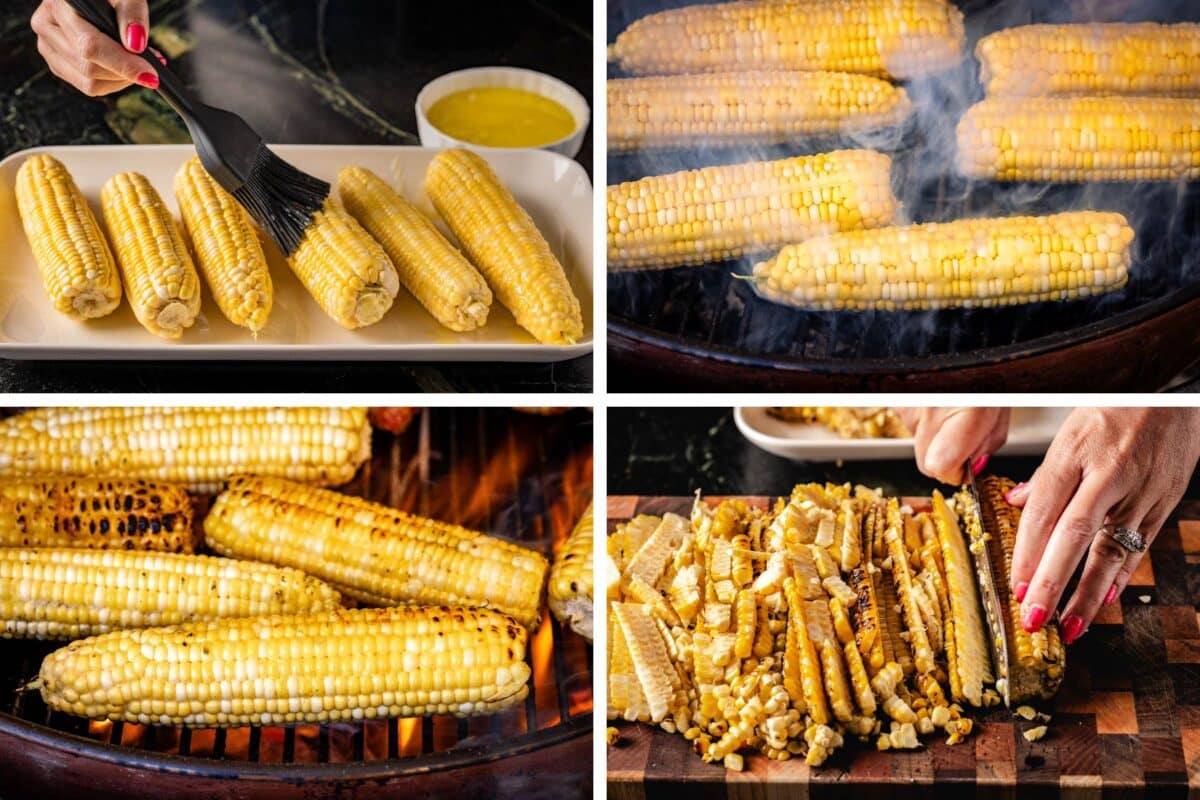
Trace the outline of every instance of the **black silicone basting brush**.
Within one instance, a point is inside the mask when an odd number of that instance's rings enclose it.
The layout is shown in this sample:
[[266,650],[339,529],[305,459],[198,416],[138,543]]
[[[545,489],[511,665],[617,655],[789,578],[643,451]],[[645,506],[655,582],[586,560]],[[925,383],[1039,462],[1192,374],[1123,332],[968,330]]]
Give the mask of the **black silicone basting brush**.
[[[291,255],[299,245],[314,213],[322,207],[331,190],[330,184],[300,171],[271,152],[256,132],[240,117],[230,112],[201,103],[167,67],[152,57],[147,60],[160,78],[158,91],[185,121],[204,168],[223,187],[232,194],[287,255]],[[115,9],[105,0],[66,0],[72,8],[97,29],[121,44],[121,39]]]

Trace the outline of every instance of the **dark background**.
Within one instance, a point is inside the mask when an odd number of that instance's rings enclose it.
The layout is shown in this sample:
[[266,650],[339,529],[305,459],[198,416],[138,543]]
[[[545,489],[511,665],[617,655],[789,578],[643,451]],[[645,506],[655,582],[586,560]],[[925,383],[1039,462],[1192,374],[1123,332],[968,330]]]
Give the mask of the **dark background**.
[[[190,84],[203,73],[202,99],[240,114],[270,143],[417,145],[414,99],[422,85],[445,72],[474,66],[505,65],[541,70],[568,82],[592,102],[592,3],[528,0],[501,3],[435,2],[355,2],[351,0],[158,0],[151,3],[151,43],[168,53],[172,67]],[[591,391],[593,359],[589,356],[555,364],[428,364],[305,362],[0,362],[0,390],[10,392],[155,391]],[[136,88],[101,99],[87,98],[53,76],[38,53],[28,22],[38,0],[5,0],[0,6],[0,157],[37,145],[187,142],[184,126],[153,92]],[[591,173],[592,137],[590,130],[577,160]],[[193,39],[186,53],[174,55],[170,44],[181,37]]]

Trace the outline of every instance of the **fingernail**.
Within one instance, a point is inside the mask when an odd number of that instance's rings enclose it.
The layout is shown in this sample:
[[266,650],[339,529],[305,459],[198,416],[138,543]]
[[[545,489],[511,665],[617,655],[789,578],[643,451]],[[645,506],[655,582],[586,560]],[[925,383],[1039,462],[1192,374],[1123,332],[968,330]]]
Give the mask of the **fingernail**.
[[1016,496],[1023,492],[1024,492],[1029,483],[1026,482],[1020,482],[1011,488],[1005,496],[1005,500],[1011,504],[1016,500],[1020,498]]
[[153,73],[147,72],[148,73],[143,73],[138,76],[136,82],[140,85],[150,89],[157,89],[159,85],[159,79],[157,75]]
[[1018,602],[1022,602],[1024,598],[1029,586],[1028,582],[1020,582],[1015,585],[1014,594]]
[[1109,589],[1105,596],[1103,603],[1106,605],[1111,605],[1117,597],[1117,587],[1115,582]]
[[1077,615],[1073,614],[1069,614],[1061,621],[1062,637],[1065,644],[1070,644],[1080,637],[1083,631],[1083,620]]
[[990,458],[990,455],[985,453],[977,458],[973,463],[971,468],[974,476],[978,476],[985,468]]
[[141,24],[133,23],[127,26],[127,39],[128,49],[135,53],[140,53],[144,51],[147,45],[147,36],[145,28]]
[[167,66],[167,59],[163,56],[161,52],[155,48],[149,47],[148,49],[157,59],[162,65]]
[[1031,633],[1039,630],[1043,625],[1047,616],[1047,612],[1044,607],[1035,604],[1028,608],[1025,613],[1022,622],[1024,630]]

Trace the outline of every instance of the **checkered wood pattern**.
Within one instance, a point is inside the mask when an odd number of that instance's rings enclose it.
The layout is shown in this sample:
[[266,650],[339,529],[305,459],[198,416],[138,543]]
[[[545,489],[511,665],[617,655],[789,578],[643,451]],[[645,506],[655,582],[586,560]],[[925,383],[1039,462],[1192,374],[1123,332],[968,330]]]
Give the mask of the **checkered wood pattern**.
[[[822,767],[810,768],[801,760],[774,762],[759,755],[747,755],[743,774],[702,762],[682,737],[647,725],[617,722],[622,741],[607,749],[608,796],[617,800],[805,797],[924,797],[931,800],[929,783],[963,792],[962,797],[1048,795],[1163,798],[1200,795],[1200,500],[1184,500],[1167,523],[1117,603],[1103,609],[1086,634],[1068,650],[1067,676],[1057,698],[1042,709],[1054,715],[1047,736],[1039,742],[1027,743],[1020,732],[1037,724],[1016,718],[1003,708],[972,713],[980,722],[972,736],[961,745],[947,746],[943,737],[925,737],[928,746],[915,752],[877,752],[871,743],[849,742]],[[638,514],[689,513],[693,498],[612,496],[607,503],[608,530]],[[767,506],[774,498],[747,497],[748,502]],[[917,508],[928,501],[921,498],[904,498]]]

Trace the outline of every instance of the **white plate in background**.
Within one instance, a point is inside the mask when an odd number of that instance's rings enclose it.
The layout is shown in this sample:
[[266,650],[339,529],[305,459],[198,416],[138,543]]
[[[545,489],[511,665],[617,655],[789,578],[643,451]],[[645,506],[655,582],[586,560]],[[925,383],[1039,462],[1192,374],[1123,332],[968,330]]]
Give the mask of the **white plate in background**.
[[[18,152],[0,162],[0,352],[0,357],[15,359],[94,359],[351,360],[549,362],[574,358],[592,351],[593,334],[592,185],[581,165],[563,156],[538,149],[484,154],[493,169],[531,215],[563,265],[583,309],[584,335],[576,345],[542,345],[517,325],[510,312],[495,300],[486,325],[470,333],[456,333],[441,326],[403,287],[385,317],[377,324],[349,332],[330,319],[302,286],[273,244],[265,246],[275,290],[274,306],[267,325],[256,340],[249,331],[227,321],[205,286],[200,316],[179,340],[164,340],[146,331],[136,320],[126,298],[112,315],[83,323],[58,313],[49,302],[17,212],[14,186],[17,170],[30,153],[47,153],[64,162],[100,220],[99,194],[104,181],[120,171],[138,171],[149,179],[179,221],[172,180],[179,167],[195,153],[190,145],[49,146]],[[278,145],[271,149],[296,167],[335,184],[339,168],[359,164],[377,173],[428,214],[434,210],[421,187],[427,165],[437,149],[397,146]],[[444,222],[434,221],[447,234]]]

